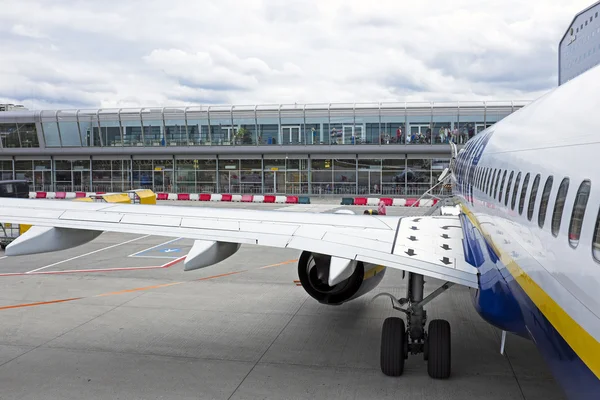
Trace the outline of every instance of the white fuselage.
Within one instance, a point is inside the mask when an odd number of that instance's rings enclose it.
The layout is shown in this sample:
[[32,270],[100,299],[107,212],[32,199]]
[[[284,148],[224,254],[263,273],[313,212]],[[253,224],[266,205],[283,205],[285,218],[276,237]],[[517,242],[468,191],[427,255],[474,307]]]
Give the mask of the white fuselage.
[[[538,335],[552,335],[547,330],[530,326],[549,322],[588,369],[596,381],[600,373],[600,246],[594,251],[593,242],[599,219],[600,193],[600,135],[593,117],[600,106],[600,68],[595,68],[544,96],[535,102],[511,115],[472,139],[458,155],[454,179],[465,210],[489,246],[496,249],[500,259],[497,265],[512,293],[519,302],[527,331],[540,348]],[[572,215],[579,187],[586,180],[592,184],[585,210],[578,242],[570,241]],[[553,179],[542,228],[538,222],[545,184],[550,175]],[[556,205],[559,187],[566,177],[569,183],[562,213]],[[528,317],[532,303],[547,321]],[[539,174],[539,184],[535,201],[531,200],[532,185]],[[524,305],[522,298],[523,293],[529,298]],[[529,173],[527,188],[523,183]],[[533,213],[529,208],[531,202],[533,206]]]

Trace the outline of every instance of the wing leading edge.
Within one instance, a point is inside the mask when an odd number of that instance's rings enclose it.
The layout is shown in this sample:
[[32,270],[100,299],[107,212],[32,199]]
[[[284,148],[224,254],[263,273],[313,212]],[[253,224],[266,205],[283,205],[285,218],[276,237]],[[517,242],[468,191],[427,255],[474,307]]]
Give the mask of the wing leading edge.
[[72,229],[83,231],[104,231],[188,238],[201,241],[246,244],[295,249],[330,255],[341,259],[366,262],[416,273],[471,287],[478,287],[477,270],[465,261],[462,249],[462,231],[458,217],[392,217],[337,214],[327,214],[172,206],[158,206],[98,203],[58,202],[43,200],[2,198],[0,202],[0,221],[7,223],[20,223],[49,228]]

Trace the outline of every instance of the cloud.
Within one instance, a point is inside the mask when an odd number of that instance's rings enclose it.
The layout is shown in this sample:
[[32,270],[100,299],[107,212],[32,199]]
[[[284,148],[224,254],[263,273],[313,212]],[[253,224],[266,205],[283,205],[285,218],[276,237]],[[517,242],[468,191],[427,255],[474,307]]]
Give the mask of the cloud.
[[575,13],[588,6],[589,1],[505,0],[501,2],[482,2],[474,0],[411,2],[380,0],[375,4],[358,0],[264,0],[246,1],[228,0],[195,2],[147,0],[84,2],[72,0],[5,0],[0,15],[0,49],[3,61],[0,65],[0,102],[24,103],[31,108],[100,107],[155,107],[206,104],[251,104],[461,100],[534,99],[556,86],[558,43]]

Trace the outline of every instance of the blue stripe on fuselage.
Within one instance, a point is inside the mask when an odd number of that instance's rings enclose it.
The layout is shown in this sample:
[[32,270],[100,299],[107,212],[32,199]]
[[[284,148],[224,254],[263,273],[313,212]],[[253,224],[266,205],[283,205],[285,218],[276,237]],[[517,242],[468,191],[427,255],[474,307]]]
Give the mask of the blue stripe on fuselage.
[[[465,255],[467,262],[473,261],[480,274],[478,290],[472,290],[472,299],[477,312],[488,322],[497,327],[534,340],[535,344],[569,398],[583,400],[600,398],[600,381],[583,362],[538,308],[508,271],[498,255],[493,251],[494,247],[472,223],[465,215],[461,213],[461,221],[463,228]],[[510,351],[510,343],[507,350]]]

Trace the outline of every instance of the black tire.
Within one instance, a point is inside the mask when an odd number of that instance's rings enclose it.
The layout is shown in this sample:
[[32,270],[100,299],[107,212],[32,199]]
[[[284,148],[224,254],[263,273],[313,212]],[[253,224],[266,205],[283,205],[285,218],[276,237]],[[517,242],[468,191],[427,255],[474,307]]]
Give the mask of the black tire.
[[381,343],[380,364],[382,372],[388,376],[399,376],[403,373],[406,354],[406,331],[404,322],[401,318],[391,317],[384,320],[382,330]]
[[429,324],[427,342],[427,366],[429,377],[436,379],[445,379],[449,378],[451,371],[451,335],[450,324],[445,320],[432,320]]

